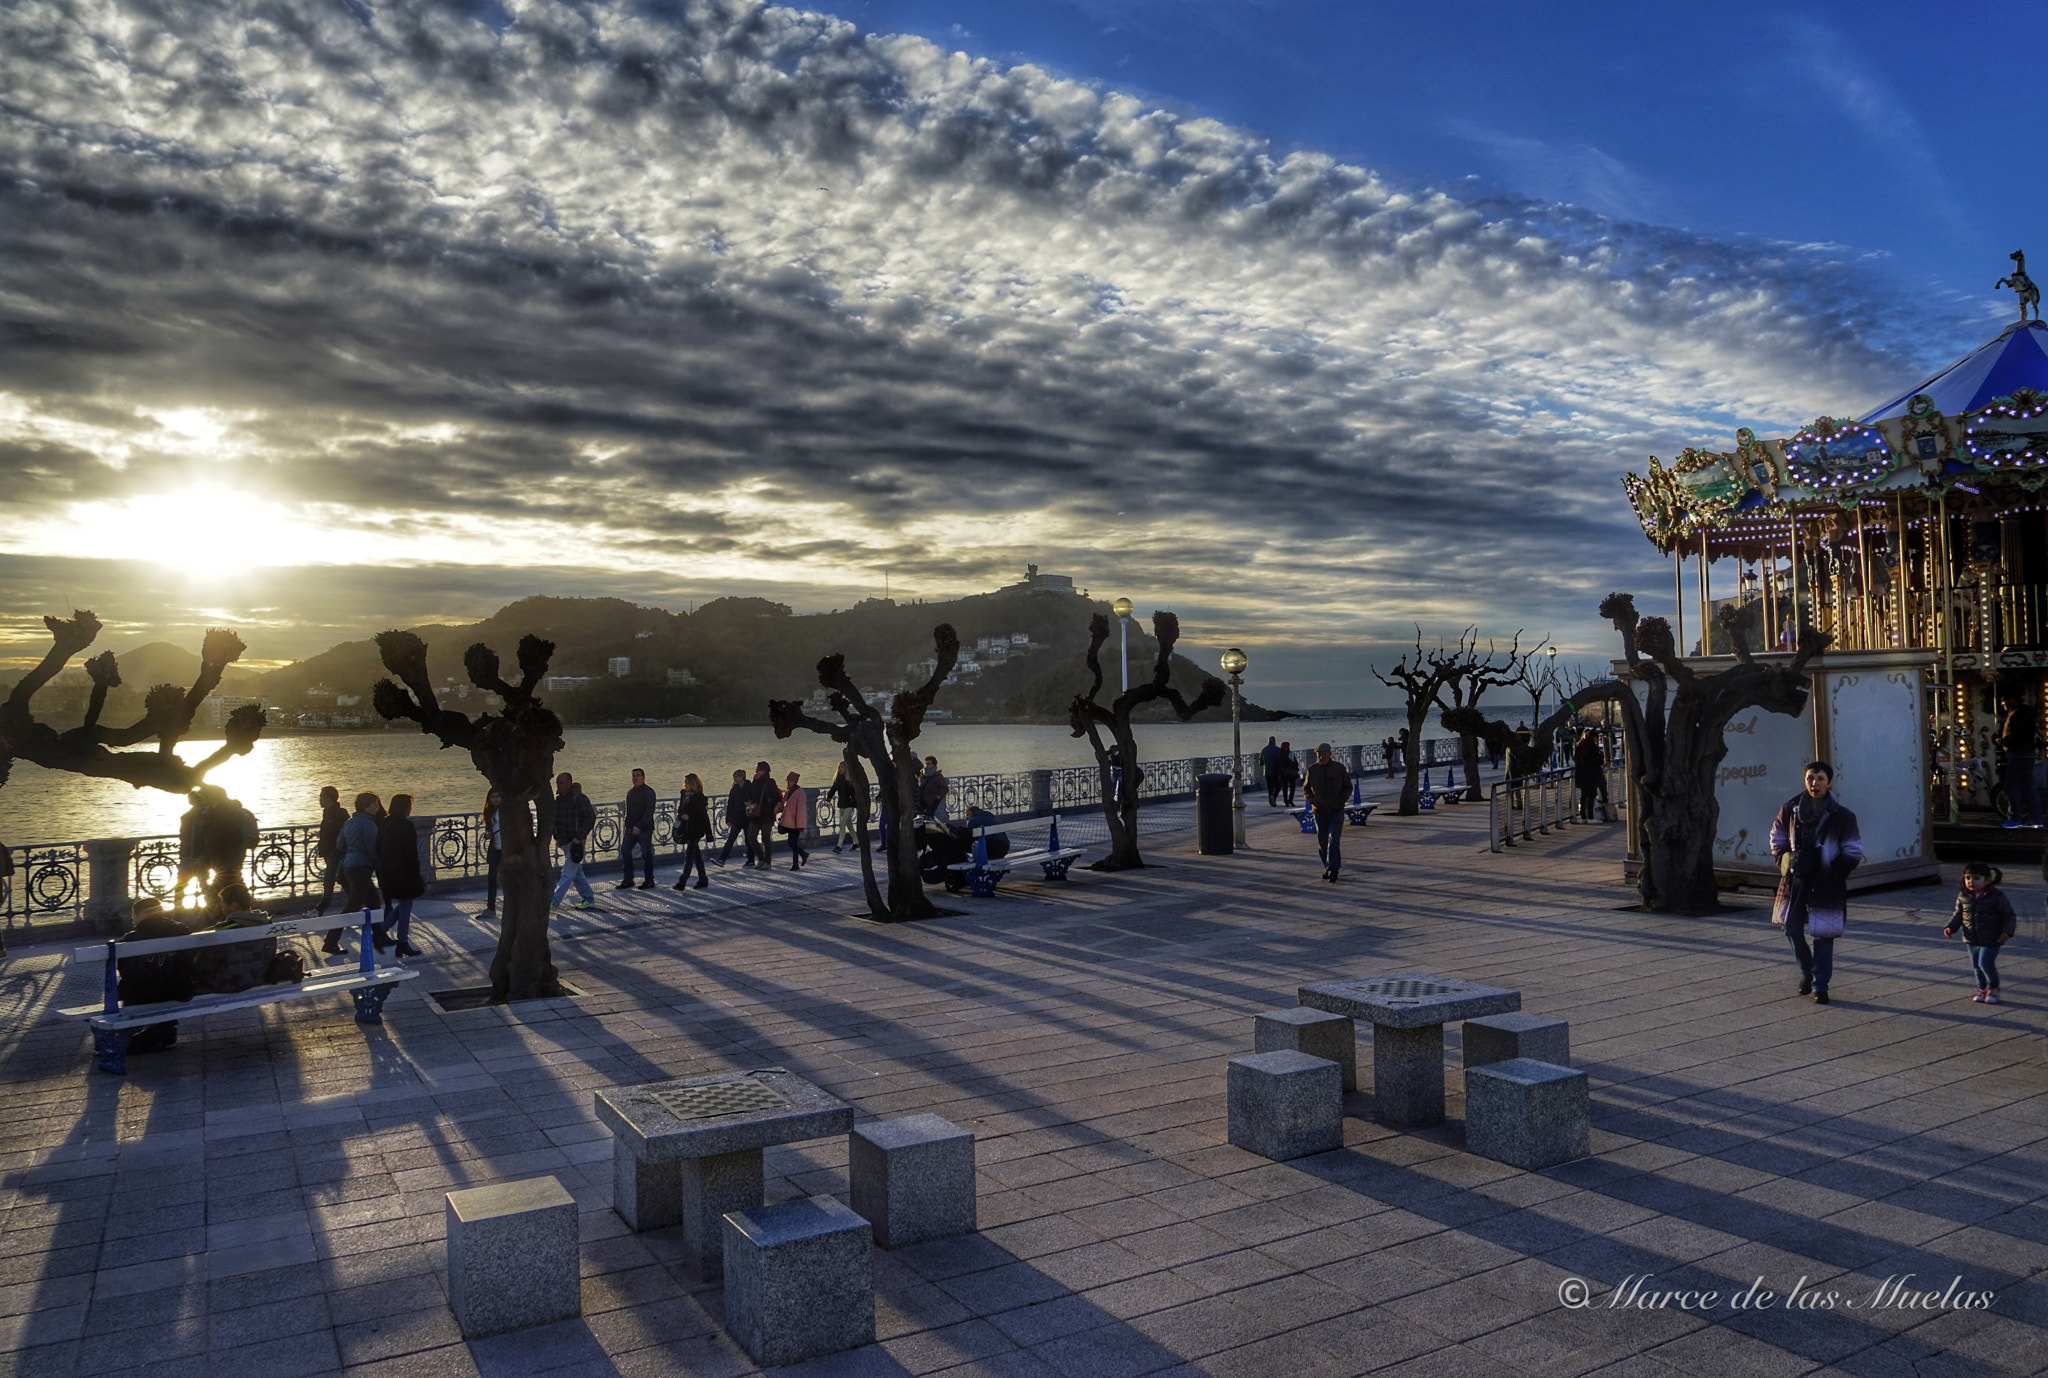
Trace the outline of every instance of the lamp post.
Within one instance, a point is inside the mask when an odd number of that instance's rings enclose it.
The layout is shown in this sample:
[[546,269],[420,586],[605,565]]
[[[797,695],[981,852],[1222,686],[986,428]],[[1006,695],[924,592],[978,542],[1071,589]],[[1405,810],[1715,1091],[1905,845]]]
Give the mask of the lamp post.
[[1241,695],[1242,673],[1248,664],[1248,656],[1240,649],[1232,647],[1221,656],[1221,667],[1228,673],[1231,692],[1233,735],[1232,803],[1233,815],[1233,844],[1237,847],[1245,846],[1241,735]]
[[1128,692],[1129,688],[1127,628],[1130,616],[1134,609],[1134,605],[1128,597],[1119,597],[1112,605],[1112,611],[1118,620],[1120,632],[1121,692]]
[[[1547,664],[1545,684],[1562,697],[1561,692],[1557,688],[1555,664],[1557,653],[1557,646],[1551,645],[1546,648]],[[1555,733],[1553,735],[1551,758],[1552,766],[1556,765]],[[1539,703],[1539,723],[1542,721]]]

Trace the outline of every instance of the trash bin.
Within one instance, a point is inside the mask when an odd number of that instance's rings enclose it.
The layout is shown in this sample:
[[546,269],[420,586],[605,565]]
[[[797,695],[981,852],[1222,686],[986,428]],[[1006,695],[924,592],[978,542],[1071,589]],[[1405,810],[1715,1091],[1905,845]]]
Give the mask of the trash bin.
[[1223,773],[1206,773],[1197,778],[1197,840],[1199,853],[1205,855],[1224,855],[1233,853],[1233,836],[1231,800],[1231,776]]

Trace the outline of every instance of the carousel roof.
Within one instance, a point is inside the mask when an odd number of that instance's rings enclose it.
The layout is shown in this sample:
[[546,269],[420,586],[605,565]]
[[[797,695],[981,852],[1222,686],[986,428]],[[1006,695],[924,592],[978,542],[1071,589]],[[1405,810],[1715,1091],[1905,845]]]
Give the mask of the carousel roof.
[[2048,394],[2048,325],[2036,319],[2011,324],[2002,334],[1859,419],[1867,424],[1907,415],[1909,404],[1920,395],[1929,397],[1936,411],[1953,417],[1977,411],[1991,402],[2024,388]]
[[1855,418],[1824,416],[1784,438],[1761,438],[1748,428],[1737,429],[1733,451],[1685,448],[1667,469],[1653,456],[1645,475],[1626,474],[1623,487],[1646,534],[1662,551],[1703,540],[1745,542],[1809,516],[1836,519],[1868,502],[1925,508],[1944,501],[1954,487],[1992,508],[2015,499],[2035,503],[2048,480],[2048,325],[2039,320],[2039,291],[2026,275],[2023,255],[2014,253],[2015,270],[1998,285],[2012,288],[2021,301],[2021,318],[1988,342],[1879,407]]

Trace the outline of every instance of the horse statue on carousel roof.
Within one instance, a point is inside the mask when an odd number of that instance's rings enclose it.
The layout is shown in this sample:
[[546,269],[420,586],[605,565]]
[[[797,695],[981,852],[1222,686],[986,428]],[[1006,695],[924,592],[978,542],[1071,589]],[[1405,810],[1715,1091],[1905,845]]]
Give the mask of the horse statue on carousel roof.
[[2032,308],[2034,320],[2040,320],[2040,290],[2025,271],[2024,251],[2015,250],[2009,256],[2016,266],[2010,275],[1999,280],[1995,285],[1995,290],[2011,287],[2017,295],[2021,309],[2021,322],[2028,320],[2028,308]]

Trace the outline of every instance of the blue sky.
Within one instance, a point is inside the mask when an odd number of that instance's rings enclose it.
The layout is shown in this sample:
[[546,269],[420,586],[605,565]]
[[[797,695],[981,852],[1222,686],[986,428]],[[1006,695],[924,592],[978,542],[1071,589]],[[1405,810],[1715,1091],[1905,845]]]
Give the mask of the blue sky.
[[1830,243],[1880,262],[1903,291],[1947,291],[1999,318],[1988,289],[2032,231],[2048,264],[2048,180],[2024,172],[2048,133],[2039,98],[2044,11],[2035,3],[1974,4],[1379,3],[1369,0],[869,0],[838,11],[858,23],[1117,86],[1423,184],[1471,177],[1484,187],[1715,235]]
[[1135,0],[779,8],[735,0],[23,0],[0,17],[0,475],[12,502],[0,543],[0,637],[34,651],[43,612],[93,606],[121,646],[235,624],[258,661],[285,661],[389,625],[474,619],[529,593],[612,595],[672,608],[741,593],[820,611],[881,591],[938,599],[1011,583],[1027,562],[1180,614],[1189,651],[1252,650],[1265,700],[1292,707],[1384,701],[1366,670],[1424,633],[1546,636],[1589,665],[1613,652],[1599,598],[1629,588],[1654,612],[1671,580],[1626,509],[1619,477],[1656,456],[1865,409],[1992,335],[2013,311],[1990,287],[2043,218],[2029,10],[1309,4]]

